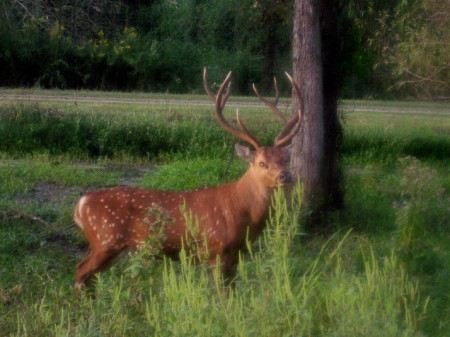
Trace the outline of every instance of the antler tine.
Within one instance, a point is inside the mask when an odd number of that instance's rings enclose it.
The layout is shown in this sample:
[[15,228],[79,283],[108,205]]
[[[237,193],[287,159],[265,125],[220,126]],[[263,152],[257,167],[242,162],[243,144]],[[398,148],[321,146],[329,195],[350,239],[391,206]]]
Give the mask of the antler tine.
[[[230,71],[220,86],[216,96],[216,107],[218,104],[220,111],[221,113],[229,97],[231,92],[231,71]],[[225,87],[226,89],[225,93],[224,94]]]
[[277,146],[282,146],[288,143],[293,138],[300,128],[303,109],[303,99],[300,92],[298,85],[294,79],[286,72],[285,73],[292,85],[294,90],[297,97],[299,107],[296,114],[292,118],[285,126],[275,140],[274,144]]
[[278,102],[279,98],[279,94],[277,82],[276,77],[274,77],[273,82],[274,80],[275,96],[276,94],[275,99],[273,103],[261,96],[257,89],[255,84],[253,83],[252,87],[257,97],[265,104],[279,117],[286,123],[290,122],[289,121],[288,117],[280,111],[277,107]]
[[[231,91],[231,70],[225,79],[222,83],[215,97],[210,90],[207,81],[207,71],[205,66],[203,74],[203,79],[205,90],[208,95],[215,104],[215,109],[216,115],[221,125],[225,129],[230,133],[253,146],[256,149],[262,147],[258,140],[254,137],[242,123],[237,116],[238,123],[242,129],[242,131],[235,128],[228,123],[224,117],[222,112],[227,100],[230,95]],[[226,91],[224,91],[226,87]]]
[[239,111],[240,110],[236,109],[236,118],[237,122],[240,127],[244,132],[249,134],[249,130],[247,129],[243,123],[240,118]]
[[216,98],[211,92],[207,82],[207,71],[206,67],[204,67],[203,72],[203,82],[205,91],[210,98],[215,104]]
[[277,80],[275,76],[273,78],[275,93],[275,98],[274,103],[275,107],[278,103],[279,99],[279,92],[277,82]]

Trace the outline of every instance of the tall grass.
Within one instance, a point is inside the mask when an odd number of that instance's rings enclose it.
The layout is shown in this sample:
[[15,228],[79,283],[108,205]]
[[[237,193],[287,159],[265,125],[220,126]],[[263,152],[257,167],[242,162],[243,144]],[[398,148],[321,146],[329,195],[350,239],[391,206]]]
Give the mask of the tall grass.
[[12,336],[286,336],[419,336],[418,323],[426,312],[426,301],[420,301],[417,284],[409,279],[393,253],[379,259],[366,247],[361,247],[359,257],[363,263],[362,269],[350,270],[342,266],[353,262],[344,253],[349,234],[336,236],[327,243],[317,257],[312,258],[305,255],[298,243],[298,212],[291,212],[281,192],[274,197],[274,209],[266,231],[255,246],[249,245],[250,253],[241,257],[235,287],[227,290],[223,289],[216,272],[213,278],[207,266],[196,264],[191,256],[182,252],[179,264],[169,261],[152,261],[149,268],[142,268],[141,260],[134,255],[126,264],[139,263],[139,273],[132,274],[124,272],[123,264],[98,277],[94,296],[84,294],[79,300],[71,296],[70,290],[55,283],[43,285],[40,292],[19,297],[15,302],[17,310],[3,311],[3,331]]
[[[21,156],[33,153],[47,153],[51,155],[67,155],[80,158],[148,158],[152,159],[176,155],[192,158],[201,156],[218,157],[226,157],[234,139],[219,126],[211,114],[212,107],[182,107],[176,111],[166,106],[147,106],[145,110],[123,106],[117,107],[110,112],[110,107],[98,108],[93,112],[69,109],[61,110],[56,107],[43,107],[33,104],[17,104],[0,106],[0,151],[15,156]],[[345,114],[345,127],[341,153],[347,158],[351,158],[352,162],[360,165],[368,161],[391,165],[395,163],[399,156],[413,156],[421,160],[447,163],[450,156],[449,119],[442,115],[418,115],[413,118],[403,115],[379,114],[372,118],[370,124],[361,118],[361,114]],[[242,113],[247,123],[264,144],[270,144],[280,128],[279,122],[271,115],[254,108],[242,108]]]
[[[125,156],[154,158],[163,153],[174,153],[182,151],[191,155],[199,155],[205,152],[212,152],[212,148],[220,151],[227,139],[225,133],[214,132],[217,126],[204,121],[201,128],[195,127],[200,118],[185,118],[173,120],[164,117],[132,113],[118,117],[117,115],[76,113],[64,113],[57,110],[44,110],[31,106],[21,107],[0,111],[1,122],[0,127],[1,140],[0,151],[16,155],[47,152],[52,155],[69,154],[76,157],[93,158],[104,157],[108,158]],[[205,144],[204,148],[199,148],[198,144]]]
[[[211,115],[211,108],[200,108],[177,113],[166,107],[154,107],[149,111],[114,111],[90,113],[78,111],[63,111],[51,108],[42,108],[38,105],[19,104],[0,108],[0,151],[17,156],[33,153],[48,153],[52,155],[67,154],[74,157],[85,158],[120,158],[127,157],[155,159],[164,156],[180,153],[184,156],[194,157],[207,155],[216,157],[226,155],[233,140],[227,132],[221,129]],[[256,122],[264,142],[271,142],[279,123],[272,124],[273,118],[267,118],[266,123]],[[256,117],[251,116],[254,122]]]
[[448,136],[450,131],[450,118],[445,115],[429,115],[425,114],[409,115],[398,114],[394,113],[374,113],[369,117],[365,114],[358,113],[344,114],[344,131],[342,149],[343,155],[353,163],[360,165],[370,162],[380,165],[395,165],[399,157],[412,156],[424,161],[439,163],[447,166],[450,155],[450,140]]

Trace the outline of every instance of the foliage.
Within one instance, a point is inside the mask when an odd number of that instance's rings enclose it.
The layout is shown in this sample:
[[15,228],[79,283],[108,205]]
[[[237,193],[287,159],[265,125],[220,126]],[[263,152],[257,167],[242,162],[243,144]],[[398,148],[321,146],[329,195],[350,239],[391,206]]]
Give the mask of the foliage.
[[423,99],[448,100],[450,89],[450,48],[448,42],[450,37],[448,27],[450,23],[447,13],[450,9],[448,1],[444,0],[410,0],[408,1],[394,1],[393,3],[370,1],[367,7],[357,14],[358,24],[366,33],[364,34],[368,40],[367,48],[374,56],[375,74],[387,89],[392,91],[399,97],[412,97]]
[[[230,0],[214,3],[206,3],[190,1],[158,1],[147,4],[126,4],[114,0],[109,7],[106,1],[96,1],[85,3],[75,3],[65,2],[63,7],[42,2],[34,3],[26,0],[20,7],[15,1],[7,0],[11,6],[0,14],[1,19],[0,30],[0,74],[0,84],[65,88],[83,88],[185,92],[198,91],[201,87],[200,69],[206,65],[219,71],[221,77],[223,69],[233,69],[238,80],[240,92],[249,92],[251,83],[260,81],[263,76],[260,69],[264,58],[264,30],[259,36],[255,34],[255,27],[264,28],[265,22],[262,13],[266,7],[254,6],[251,0],[242,1]],[[275,32],[280,52],[288,53],[289,25],[283,25]],[[285,70],[285,64],[279,71]]]
[[[256,83],[263,91],[270,91],[273,75],[281,76],[292,67],[290,45],[292,30],[292,2],[284,0],[276,1],[229,0],[212,2],[185,0],[179,1],[161,0],[149,2],[117,0],[111,1],[100,0],[79,2],[59,1],[4,0],[0,15],[0,86],[39,86],[45,88],[73,88],[186,92],[202,92],[201,73],[202,66],[208,66],[213,81],[220,79],[227,70],[233,69],[236,85],[235,90],[243,94],[249,94],[252,83]],[[342,5],[342,15],[338,18],[340,37],[340,68],[343,72],[341,97],[409,97],[448,100],[449,84],[448,17],[448,2],[444,0],[416,0],[383,2],[353,0]],[[289,87],[282,84],[281,91],[288,95]]]

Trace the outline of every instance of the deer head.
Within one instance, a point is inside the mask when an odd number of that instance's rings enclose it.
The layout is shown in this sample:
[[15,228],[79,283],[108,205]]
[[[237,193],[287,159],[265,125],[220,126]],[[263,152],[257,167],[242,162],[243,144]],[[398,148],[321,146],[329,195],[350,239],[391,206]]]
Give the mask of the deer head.
[[269,187],[278,187],[291,180],[291,176],[286,166],[290,152],[287,146],[298,131],[301,124],[301,116],[303,101],[297,84],[287,72],[286,74],[293,87],[297,97],[300,107],[290,120],[276,107],[279,99],[279,93],[276,78],[274,78],[274,84],[276,96],[273,103],[269,101],[260,95],[254,83],[253,89],[257,97],[265,104],[279,117],[285,122],[285,126],[275,139],[273,147],[264,147],[249,131],[245,126],[240,118],[238,109],[236,115],[237,122],[241,130],[235,128],[227,122],[223,115],[223,109],[231,92],[231,73],[230,71],[219,88],[217,95],[212,94],[207,83],[207,71],[204,67],[203,76],[203,83],[206,92],[213,102],[215,106],[215,112],[219,122],[225,130],[252,146],[254,150],[239,144],[235,144],[235,151],[238,156],[250,164],[247,174],[255,176],[258,181]]

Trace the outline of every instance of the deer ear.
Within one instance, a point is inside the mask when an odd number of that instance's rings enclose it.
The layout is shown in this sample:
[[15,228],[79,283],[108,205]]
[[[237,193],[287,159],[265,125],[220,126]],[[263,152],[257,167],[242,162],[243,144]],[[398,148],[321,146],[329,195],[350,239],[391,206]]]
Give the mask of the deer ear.
[[235,145],[235,149],[236,153],[240,158],[249,163],[253,162],[254,156],[254,151],[251,150],[247,147],[236,143]]
[[293,146],[292,142],[291,144],[287,145],[288,146],[283,147],[283,150],[285,154],[287,157],[291,157]]

